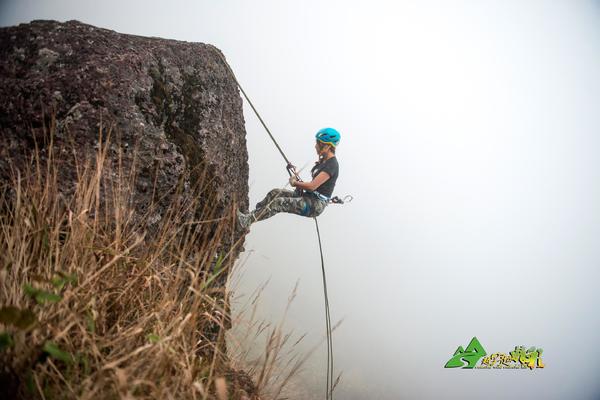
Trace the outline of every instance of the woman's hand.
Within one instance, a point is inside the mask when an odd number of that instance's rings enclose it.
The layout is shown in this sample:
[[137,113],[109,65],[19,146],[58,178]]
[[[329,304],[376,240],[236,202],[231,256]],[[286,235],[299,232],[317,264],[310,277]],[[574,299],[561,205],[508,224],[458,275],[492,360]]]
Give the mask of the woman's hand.
[[293,187],[295,187],[298,181],[295,176],[290,176],[289,181],[290,185]]
[[321,171],[311,182],[300,182],[295,180],[293,185],[292,183],[292,176],[290,179],[290,185],[306,190],[314,191],[315,190],[330,178],[329,174],[325,171]]

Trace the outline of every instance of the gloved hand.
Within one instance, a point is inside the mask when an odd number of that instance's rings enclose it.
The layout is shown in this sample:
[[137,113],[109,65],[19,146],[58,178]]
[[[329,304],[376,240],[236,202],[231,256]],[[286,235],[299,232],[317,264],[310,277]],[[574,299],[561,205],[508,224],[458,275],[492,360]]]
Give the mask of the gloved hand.
[[292,187],[295,187],[297,182],[298,182],[298,181],[295,176],[290,176],[289,181],[289,182]]

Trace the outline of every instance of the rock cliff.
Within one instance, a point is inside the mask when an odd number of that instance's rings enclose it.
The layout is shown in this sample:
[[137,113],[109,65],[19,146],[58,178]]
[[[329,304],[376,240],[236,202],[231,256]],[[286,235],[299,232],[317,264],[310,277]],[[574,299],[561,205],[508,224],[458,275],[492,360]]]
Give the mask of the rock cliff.
[[[56,182],[55,191],[65,199],[77,192],[78,178],[86,162],[93,162],[102,146],[108,147],[104,164],[110,166],[99,181],[99,203],[117,189],[121,172],[135,171],[135,178],[126,190],[130,223],[137,226],[136,232],[144,232],[146,244],[151,246],[174,204],[194,204],[183,216],[192,223],[202,222],[202,232],[194,237],[199,247],[217,237],[217,248],[195,256],[196,248],[178,258],[168,249],[167,254],[188,269],[183,275],[190,274],[174,291],[180,295],[163,294],[163,304],[181,312],[203,326],[200,338],[190,346],[224,350],[222,328],[230,328],[228,318],[215,322],[229,307],[223,291],[228,269],[222,267],[222,256],[227,253],[228,268],[243,249],[244,232],[236,228],[234,209],[248,209],[248,161],[241,96],[220,51],[211,45],[122,34],[77,22],[34,21],[14,27],[0,28],[0,187],[2,219],[6,237],[18,221],[17,214],[3,208],[19,202],[6,199],[16,196],[15,175],[32,171],[45,160],[51,160],[58,176],[46,182]],[[89,294],[91,303],[84,299],[59,302],[55,313],[27,297],[22,288],[33,283],[52,288],[47,279],[58,273],[52,264],[60,261],[54,252],[71,239],[62,229],[74,220],[69,216],[52,227],[50,219],[39,221],[44,231],[56,232],[55,242],[48,246],[48,236],[41,237],[41,246],[29,246],[37,231],[22,235],[23,249],[34,248],[46,257],[39,264],[11,261],[24,251],[1,258],[0,274],[13,282],[11,294],[0,295],[0,308],[23,312],[28,307],[41,316],[53,315],[36,329],[45,332],[61,332],[62,313],[75,320],[97,314],[76,313],[95,303],[94,293]],[[115,320],[136,306],[117,303],[123,298],[118,292],[122,285],[135,295],[133,283],[117,280],[116,285],[103,283],[116,294],[106,310]],[[0,386],[10,382],[0,393],[22,390],[23,370],[15,367],[6,375],[0,376]],[[242,398],[255,390],[248,375],[231,370],[224,375],[234,384],[229,388],[244,387]],[[124,257],[123,279],[139,280],[143,292],[145,270],[136,273],[139,264]],[[177,302],[190,297],[190,280],[208,292],[198,296],[203,309],[194,309],[196,303],[178,308]],[[113,257],[118,248],[103,252],[90,246],[83,246],[91,260],[110,266],[105,257]],[[44,353],[39,349],[27,349],[33,354],[21,363],[27,367],[38,365]],[[13,336],[22,338],[20,348],[26,348],[28,339],[17,327]],[[11,320],[4,314],[1,329],[10,329]],[[145,328],[138,328],[139,342],[146,343]],[[201,271],[189,271],[189,266],[211,264]],[[206,376],[194,364],[190,368],[201,378]],[[12,342],[14,359],[18,359],[19,347]],[[148,310],[159,305],[149,298]],[[208,358],[203,349],[197,356],[200,360]],[[166,279],[167,273],[147,279]],[[60,295],[68,297],[62,284]],[[106,331],[115,327],[106,321]],[[67,325],[64,332],[77,325]],[[71,212],[65,200],[66,213]]]
[[[235,204],[245,209],[248,205],[248,168],[242,102],[237,86],[224,64],[218,49],[210,45],[122,34],[77,22],[34,21],[29,24],[0,29],[0,177],[1,181],[7,181],[11,166],[22,166],[37,143],[44,154],[49,142],[45,134],[55,118],[54,147],[66,154],[59,178],[61,190],[71,191],[75,173],[74,160],[67,148],[75,144],[81,158],[91,154],[98,145],[100,129],[119,137],[122,165],[125,170],[132,169],[137,161],[139,172],[132,198],[141,216],[153,200],[161,202],[152,215],[143,221],[152,232],[152,225],[164,217],[165,209],[172,200],[170,193],[179,181],[184,181],[184,197],[201,176],[211,181],[211,192],[206,197],[214,197],[221,212]],[[117,150],[108,155],[112,164],[117,164]],[[152,197],[161,194],[160,200]]]

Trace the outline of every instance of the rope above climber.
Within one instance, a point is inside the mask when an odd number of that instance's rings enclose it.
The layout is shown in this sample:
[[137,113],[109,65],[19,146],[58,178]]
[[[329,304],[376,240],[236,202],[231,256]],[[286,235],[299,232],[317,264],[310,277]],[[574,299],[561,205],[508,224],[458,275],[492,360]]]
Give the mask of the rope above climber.
[[256,204],[256,209],[247,214],[237,211],[239,224],[243,228],[248,228],[252,223],[269,218],[281,212],[291,213],[307,217],[318,217],[330,202],[337,202],[331,198],[339,173],[339,165],[335,154],[336,148],[340,141],[340,135],[338,131],[332,128],[325,128],[317,131],[315,149],[319,158],[311,170],[312,181],[308,182],[301,181],[294,165],[288,164],[288,171],[290,175],[289,184],[297,190],[291,190],[275,188],[268,193],[265,198]]

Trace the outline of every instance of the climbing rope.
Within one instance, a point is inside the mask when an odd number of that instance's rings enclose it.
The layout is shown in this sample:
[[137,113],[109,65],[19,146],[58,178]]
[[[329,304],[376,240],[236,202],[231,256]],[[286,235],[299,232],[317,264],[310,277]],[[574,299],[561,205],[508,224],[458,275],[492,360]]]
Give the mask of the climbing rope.
[[286,162],[288,168],[293,165],[291,163],[279,145],[264,121],[240,84],[235,75],[233,71],[228,64],[221,53],[215,46],[209,45],[214,49],[233,78],[240,90],[251,107],[255,114],[270,137],[276,147]]
[[324,262],[320,232],[316,216],[314,219],[316,228],[319,246],[322,271],[322,278],[323,282],[324,296],[326,319],[327,341],[327,374],[326,395],[326,399],[333,399],[333,378],[334,364],[333,355],[332,332],[328,295]]
[[[326,400],[333,399],[333,392],[334,384],[333,380],[334,368],[332,338],[332,331],[326,279],[324,260],[320,234],[317,218],[314,217],[319,246],[322,271],[325,307],[327,342],[327,373],[326,396]],[[278,150],[286,162],[286,168],[290,176],[293,175],[300,180],[295,168],[291,163],[277,142],[269,129],[238,81],[233,71],[228,64],[221,53],[216,47],[209,45],[213,48],[233,78],[242,93]],[[334,203],[342,204],[346,201],[351,201],[353,197],[348,195],[341,199],[337,196],[329,201]]]

